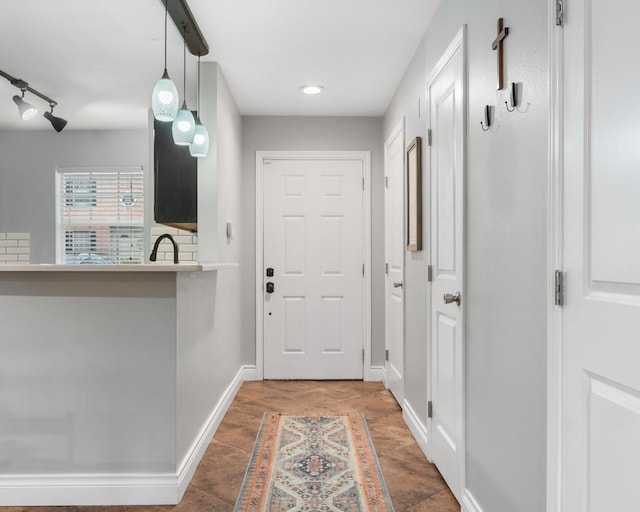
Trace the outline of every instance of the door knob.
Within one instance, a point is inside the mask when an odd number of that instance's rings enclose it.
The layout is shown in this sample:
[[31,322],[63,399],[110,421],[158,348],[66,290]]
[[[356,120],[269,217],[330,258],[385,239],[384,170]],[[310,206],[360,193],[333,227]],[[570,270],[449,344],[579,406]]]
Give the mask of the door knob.
[[266,292],[270,294],[274,293],[275,289],[274,283],[272,282],[267,282],[266,285]]
[[444,294],[443,296],[443,300],[445,304],[450,304],[454,302],[459,306],[461,302],[461,296],[460,292],[456,292],[453,296],[453,294]]
[[393,287],[395,288],[399,288],[403,287],[403,283],[401,282],[393,282]]

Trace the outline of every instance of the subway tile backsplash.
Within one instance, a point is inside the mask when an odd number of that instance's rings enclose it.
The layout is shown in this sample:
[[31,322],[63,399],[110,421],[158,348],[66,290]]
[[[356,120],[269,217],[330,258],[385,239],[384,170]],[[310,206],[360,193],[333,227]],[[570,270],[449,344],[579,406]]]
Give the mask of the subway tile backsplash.
[[30,264],[30,233],[0,233],[0,264]]

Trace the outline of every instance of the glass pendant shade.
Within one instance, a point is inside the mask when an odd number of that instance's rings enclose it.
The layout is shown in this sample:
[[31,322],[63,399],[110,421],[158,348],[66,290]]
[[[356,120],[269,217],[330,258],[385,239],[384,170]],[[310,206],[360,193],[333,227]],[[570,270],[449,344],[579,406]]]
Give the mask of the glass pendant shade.
[[191,156],[196,157],[206,157],[208,153],[209,149],[209,135],[207,130],[205,126],[201,124],[201,123],[198,117],[196,124],[193,142],[190,144],[189,149]]
[[195,130],[195,121],[192,113],[187,107],[185,99],[181,108],[178,112],[172,126],[172,132],[174,143],[177,145],[190,145],[193,141]]
[[178,91],[173,81],[169,77],[165,67],[163,75],[158,81],[155,86],[152,95],[152,109],[156,120],[166,122],[173,121],[176,117],[178,109]]
[[33,118],[37,113],[37,109],[32,105],[26,102],[18,95],[14,95],[12,99],[18,107],[19,113],[22,120],[29,120]]

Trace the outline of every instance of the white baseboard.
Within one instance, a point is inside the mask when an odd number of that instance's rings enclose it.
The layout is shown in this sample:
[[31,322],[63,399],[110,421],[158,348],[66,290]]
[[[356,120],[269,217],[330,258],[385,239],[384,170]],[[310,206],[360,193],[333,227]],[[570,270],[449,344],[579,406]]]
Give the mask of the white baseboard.
[[120,505],[176,504],[178,500],[178,489],[176,474],[153,475],[133,474],[108,474],[100,475],[62,474],[60,475],[25,475],[0,477],[0,506],[13,506]]
[[464,489],[463,494],[461,506],[461,512],[482,512],[482,510],[473,496],[468,489]]
[[384,366],[371,366],[367,369],[364,381],[386,382],[386,370]]
[[223,394],[216,405],[205,425],[187,453],[180,466],[177,473],[178,479],[178,503],[184,494],[212,438],[233,401],[244,380],[245,373],[248,367],[244,366],[239,369],[236,375]]
[[422,423],[415,411],[409,402],[405,399],[403,402],[402,409],[403,418],[413,436],[416,440],[417,443],[425,455],[430,461],[430,448],[428,442],[428,435],[427,426]]
[[240,368],[214,408],[207,421],[185,457],[176,473],[156,474],[102,474],[14,475],[0,476],[0,506],[84,506],[107,505],[170,505],[179,503],[195,471],[211,440],[244,380],[255,378],[255,366],[245,366]]
[[258,380],[257,371],[256,365],[246,365],[241,368],[242,375],[242,380],[245,381],[254,381]]

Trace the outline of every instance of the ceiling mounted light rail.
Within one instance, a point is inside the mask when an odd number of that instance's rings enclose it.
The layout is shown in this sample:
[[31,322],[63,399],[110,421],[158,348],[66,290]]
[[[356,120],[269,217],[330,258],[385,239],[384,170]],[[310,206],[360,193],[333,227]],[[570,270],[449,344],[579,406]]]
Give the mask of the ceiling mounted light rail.
[[190,53],[196,56],[206,56],[209,52],[209,47],[186,1],[187,0],[160,0],[165,7],[169,15],[184,38],[184,41]]
[[26,120],[32,119],[37,113],[36,107],[25,101],[24,98],[25,93],[28,92],[48,102],[52,112],[45,112],[43,116],[50,121],[55,130],[59,132],[66,126],[67,121],[59,117],[53,116],[53,108],[57,105],[56,101],[43,94],[29,86],[27,82],[22,79],[16,78],[1,70],[0,75],[9,81],[12,85],[21,90],[22,96],[14,95],[13,100],[17,105],[21,119]]

